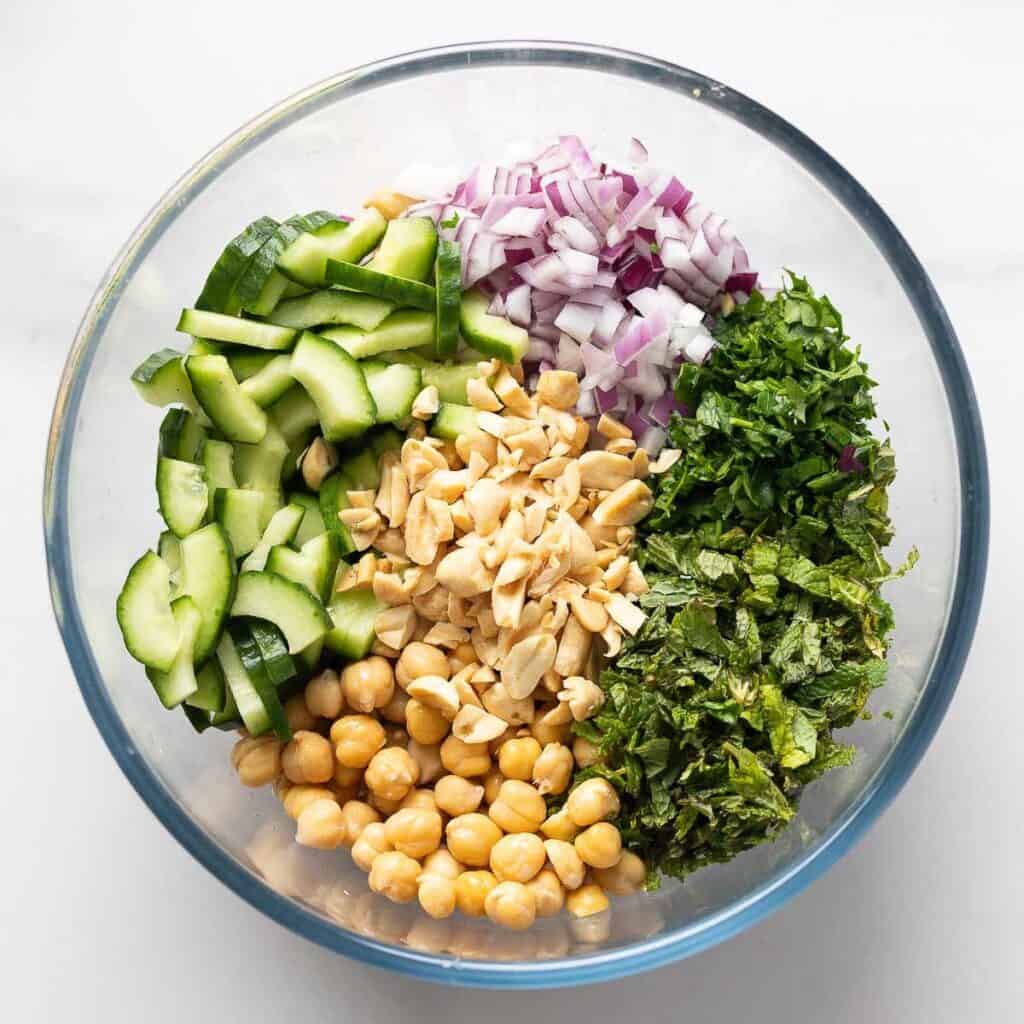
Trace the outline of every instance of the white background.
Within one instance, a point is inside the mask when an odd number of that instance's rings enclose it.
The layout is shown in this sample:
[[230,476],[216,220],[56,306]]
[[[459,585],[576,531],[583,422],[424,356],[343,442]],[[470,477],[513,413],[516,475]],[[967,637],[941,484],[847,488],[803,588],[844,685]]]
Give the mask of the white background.
[[[0,987],[5,1021],[197,1022],[320,1016],[342,1021],[555,1020],[572,1024],[630,1013],[648,1021],[980,1022],[1017,1020],[1024,997],[1024,898],[1020,667],[1021,501],[1024,258],[1021,9],[1016,3],[855,3],[834,14],[824,2],[618,3],[519,0],[515,3],[262,3],[6,0],[0,5],[0,373],[4,558],[0,562],[0,665],[3,780],[0,790]],[[300,940],[258,914],[220,885],[169,838],[119,773],[84,709],[51,617],[44,571],[39,505],[45,440],[54,390],[77,321],[109,260],[158,196],[200,155],[246,119],[285,95],[345,67],[411,48],[496,36],[578,39],[640,50],[699,69],[763,101],[820,142],[871,191],[906,234],[933,277],[960,333],[983,410],[992,470],[993,528],[988,589],[974,649],[949,716],[915,776],[873,832],[828,875],[759,927],[700,957],[631,980],[579,990],[519,995],[442,989],[362,967]]]

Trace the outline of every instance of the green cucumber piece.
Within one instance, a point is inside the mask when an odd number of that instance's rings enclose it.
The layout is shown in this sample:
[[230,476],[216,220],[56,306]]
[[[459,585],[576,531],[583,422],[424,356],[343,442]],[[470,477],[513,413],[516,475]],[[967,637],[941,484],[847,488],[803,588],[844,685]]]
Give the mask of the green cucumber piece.
[[472,363],[459,363],[442,365],[435,363],[429,363],[422,368],[422,383],[424,387],[432,385],[437,388],[440,400],[442,403],[468,404],[467,383],[470,379],[479,378],[480,374],[476,362]]
[[185,703],[190,707],[212,713],[220,713],[225,707],[227,690],[223,674],[216,659],[209,659],[196,674],[197,690],[185,699]]
[[298,673],[294,660],[288,652],[284,638],[279,630],[272,624],[263,620],[253,619],[248,622],[249,629],[272,684],[277,688],[291,679]]
[[298,334],[295,330],[253,320],[248,320],[224,314],[184,308],[177,324],[177,330],[201,338],[275,351],[287,350],[292,347]]
[[437,229],[430,218],[415,217],[389,221],[379,247],[369,265],[370,269],[379,273],[417,281],[426,281],[432,269],[437,245]]
[[300,547],[313,538],[324,534],[326,530],[320,508],[318,496],[302,492],[290,492],[287,499],[289,504],[296,504],[302,506],[305,512],[303,519],[293,541],[296,546]]
[[436,347],[438,355],[443,358],[452,356],[458,347],[462,281],[461,248],[456,241],[438,240],[435,264],[436,326]]
[[342,470],[328,477],[322,484],[319,493],[319,499],[322,518],[326,531],[335,537],[340,555],[344,556],[355,551],[356,547],[346,526],[339,518],[339,513],[350,506],[346,492],[358,489]]
[[271,549],[267,557],[265,569],[301,585],[322,600],[323,596],[314,563],[301,552],[286,545],[277,545]]
[[236,285],[254,256],[272,235],[278,226],[278,222],[270,217],[262,217],[250,224],[226,246],[210,271],[195,305],[198,310],[228,313],[238,313],[239,305],[234,293]]
[[505,318],[487,314],[491,299],[476,287],[462,295],[460,311],[460,330],[467,344],[482,354],[500,359],[506,363],[513,364],[520,361],[526,353],[529,343],[528,332]]
[[436,303],[435,288],[420,281],[398,277],[354,264],[328,259],[326,270],[327,280],[331,283],[392,303],[397,306],[428,310],[434,310]]
[[200,625],[201,617],[198,609],[190,597],[184,596],[173,601],[171,609],[181,637],[178,651],[169,670],[164,672],[151,668],[146,668],[146,673],[164,707],[170,709],[177,707],[198,690],[198,684],[194,669],[193,648]]
[[375,639],[374,624],[379,613],[386,607],[374,597],[371,589],[352,589],[335,594],[328,607],[333,626],[324,638],[325,646],[345,658],[355,660],[363,659],[369,652]]
[[235,488],[215,490],[213,508],[214,519],[224,528],[236,557],[244,557],[256,547],[262,535],[262,512],[266,494],[260,491]]
[[288,505],[274,513],[258,544],[242,563],[241,568],[242,572],[259,572],[265,567],[270,550],[276,545],[289,543],[295,536],[305,514],[304,507],[297,505]]
[[271,730],[271,721],[267,710],[252,680],[243,663],[229,630],[225,630],[218,645],[217,656],[231,699],[235,703],[238,714],[251,736],[259,736]]
[[342,441],[361,434],[373,424],[376,412],[372,398],[358,364],[345,350],[321,336],[306,332],[301,337],[294,351],[292,361],[292,375],[307,391],[316,405],[323,434],[328,441]]
[[274,424],[270,423],[262,440],[256,444],[236,443],[234,467],[236,478],[240,487],[269,492],[280,492],[281,480],[290,448],[287,440]]
[[179,592],[192,598],[201,616],[201,625],[195,641],[194,658],[197,664],[205,660],[214,650],[234,597],[236,584],[235,555],[228,532],[218,523],[212,523],[191,534],[181,542],[181,565]]
[[232,373],[226,357],[219,355],[202,356],[190,356],[186,362],[186,369],[198,402],[220,433],[230,440],[248,443],[256,443],[262,440],[267,431],[267,414],[243,391]]
[[203,443],[200,455],[200,460],[204,469],[207,486],[212,490],[222,488],[235,488],[237,484],[235,478],[233,466],[234,460],[234,447],[230,442],[211,439],[207,438]]
[[131,656],[148,667],[160,671],[169,671],[181,644],[181,632],[171,608],[171,570],[165,561],[150,550],[138,559],[131,568],[117,599],[116,614],[126,648]]
[[166,413],[159,429],[159,439],[158,452],[159,456],[195,463],[199,460],[200,452],[207,435],[204,429],[193,414],[184,409],[172,408]]
[[271,729],[280,740],[287,742],[293,737],[274,683],[261,656],[259,649],[252,635],[250,624],[236,621],[230,624],[230,633],[240,660],[266,713]]
[[375,208],[369,208],[348,224],[326,226],[318,232],[311,232],[300,238],[278,259],[278,270],[289,279],[309,287],[323,287],[325,267],[328,258],[356,263],[374,248],[385,233],[387,222]]
[[180,549],[181,541],[170,530],[161,533],[158,542],[157,552],[167,565],[173,579],[180,569],[181,563]]
[[377,410],[376,419],[377,423],[397,423],[410,415],[414,401],[421,389],[421,371],[413,366],[366,360],[360,364]]
[[160,456],[157,465],[156,482],[159,510],[169,529],[179,538],[183,538],[199,528],[205,518],[209,496],[202,468],[192,463]]
[[433,314],[416,310],[400,310],[387,317],[374,331],[358,332],[351,328],[329,328],[319,333],[321,337],[328,338],[335,342],[356,359],[361,359],[396,350],[413,348],[433,343],[435,331],[435,319]]
[[319,415],[315,404],[307,392],[300,385],[295,385],[268,409],[268,416],[289,445],[293,445],[306,437],[319,426]]
[[442,403],[430,427],[430,432],[433,436],[446,440],[454,441],[460,434],[464,434],[476,429],[478,425],[478,410],[472,407],[449,403]]
[[378,459],[388,452],[401,450],[406,437],[396,429],[390,427],[386,427],[370,435],[370,445]]
[[324,325],[340,324],[353,326],[363,330],[372,330],[394,311],[395,305],[369,294],[362,295],[334,289],[314,291],[302,297],[281,302],[266,319],[270,322],[282,326],[301,330]]
[[389,364],[398,364],[409,365],[424,369],[435,364],[433,360],[428,359],[421,355],[414,349],[389,351],[377,354],[374,358]]
[[380,480],[379,460],[372,447],[367,447],[355,453],[346,459],[340,466],[340,470],[350,482],[349,490],[374,490],[379,486]]
[[131,380],[137,392],[143,400],[150,404],[161,407],[178,403],[194,411],[196,406],[190,383],[184,369],[182,353],[170,348],[165,348],[151,354],[131,373]]
[[241,382],[239,389],[259,406],[264,408],[274,403],[292,387],[294,382],[290,374],[291,358],[290,354],[282,354],[273,358],[261,369]]
[[233,374],[240,383],[253,376],[261,370],[272,360],[279,357],[273,352],[253,349],[234,348],[222,354],[226,355]]
[[275,624],[287,638],[289,653],[294,654],[323,637],[331,627],[331,621],[320,601],[300,585],[275,574],[263,571],[259,572],[242,572],[238,579],[238,586],[232,613],[232,618],[251,617],[265,619]]

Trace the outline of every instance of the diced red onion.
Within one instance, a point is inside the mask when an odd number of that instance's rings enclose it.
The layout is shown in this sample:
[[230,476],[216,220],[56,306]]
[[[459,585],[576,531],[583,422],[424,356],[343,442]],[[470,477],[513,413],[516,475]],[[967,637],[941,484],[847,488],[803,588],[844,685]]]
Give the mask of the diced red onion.
[[552,227],[575,249],[588,254],[597,254],[600,248],[600,244],[597,238],[579,219],[567,216],[557,219]]
[[583,361],[580,350],[580,346],[567,335],[560,334],[556,348],[556,365],[558,369],[574,371],[578,373],[584,369]]
[[528,327],[532,316],[531,289],[528,285],[524,283],[512,289],[506,297],[505,302],[506,315],[514,323],[523,327]]
[[598,311],[593,307],[570,301],[565,304],[554,321],[555,326],[581,344],[588,341],[593,333],[598,316]]

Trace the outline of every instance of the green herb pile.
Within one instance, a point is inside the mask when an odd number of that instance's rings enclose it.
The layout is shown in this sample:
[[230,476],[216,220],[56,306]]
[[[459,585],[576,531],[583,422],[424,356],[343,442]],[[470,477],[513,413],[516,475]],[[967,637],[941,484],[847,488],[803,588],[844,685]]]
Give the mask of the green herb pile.
[[646,859],[652,872],[678,877],[772,838],[793,817],[800,788],[828,770],[851,763],[855,750],[834,740],[832,731],[852,724],[883,679],[892,614],[879,586],[913,566],[917,551],[894,573],[881,553],[892,538],[886,492],[895,475],[893,451],[867,429],[875,413],[867,367],[847,342],[840,315],[826,297],[816,297],[805,280],[792,276],[789,285],[769,300],[759,293],[715,324],[716,350],[703,366],[684,365],[677,380],[677,396],[693,415],[672,417],[668,445],[683,452],[675,467],[655,480],[656,508],[640,528],[637,550],[651,589],[641,600],[649,620],[599,678],[607,699],[598,716],[576,728],[579,734],[600,744],[603,761],[577,776],[602,775],[614,783],[622,798],[621,828],[626,845]]

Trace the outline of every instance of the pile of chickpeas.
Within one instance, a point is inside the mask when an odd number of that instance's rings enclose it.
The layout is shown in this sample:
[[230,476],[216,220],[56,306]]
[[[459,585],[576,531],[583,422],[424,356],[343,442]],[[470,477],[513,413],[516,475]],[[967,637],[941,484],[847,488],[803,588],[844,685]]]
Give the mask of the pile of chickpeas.
[[296,842],[322,851],[349,847],[353,861],[369,876],[369,888],[398,903],[417,902],[433,919],[447,918],[457,910],[519,931],[564,909],[577,918],[606,911],[609,894],[624,895],[642,887],[646,868],[639,857],[623,849],[619,830],[609,821],[619,813],[619,798],[609,782],[593,777],[572,789],[559,812],[549,815],[545,795],[565,795],[576,767],[593,763],[597,753],[587,741],[570,738],[570,724],[537,721],[489,743],[466,743],[450,733],[451,723],[441,711],[409,696],[405,689],[424,676],[448,679],[476,657],[470,645],[449,652],[420,641],[408,643],[395,664],[376,654],[346,667],[341,674],[326,668],[284,706],[294,737],[285,745],[272,736],[242,737],[231,755],[241,783],[253,787],[273,784],[287,814],[297,822]]

